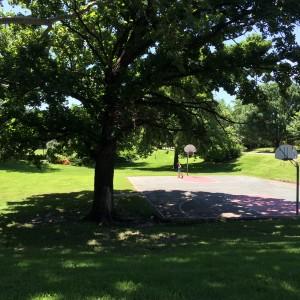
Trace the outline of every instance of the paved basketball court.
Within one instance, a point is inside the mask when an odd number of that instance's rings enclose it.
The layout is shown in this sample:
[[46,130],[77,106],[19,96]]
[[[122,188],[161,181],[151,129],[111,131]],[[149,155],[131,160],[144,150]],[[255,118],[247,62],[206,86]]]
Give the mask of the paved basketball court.
[[245,176],[185,176],[182,180],[174,176],[145,176],[143,177],[129,177],[130,182],[133,184],[136,190],[143,193],[161,217],[166,219],[171,218],[198,219],[207,218],[253,218],[270,217],[295,216],[295,210],[296,188],[295,184],[288,183]]

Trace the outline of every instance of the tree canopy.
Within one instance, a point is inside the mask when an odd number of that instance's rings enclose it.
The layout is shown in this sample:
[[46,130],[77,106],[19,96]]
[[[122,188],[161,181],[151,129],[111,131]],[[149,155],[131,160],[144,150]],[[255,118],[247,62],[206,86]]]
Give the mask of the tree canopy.
[[[181,131],[187,122],[174,123],[174,119],[195,116],[195,120],[204,126],[202,115],[207,114],[222,118],[218,113],[217,105],[211,93],[221,87],[231,94],[237,94],[244,103],[262,101],[258,87],[260,82],[274,80],[284,88],[293,80],[299,80],[299,47],[295,42],[293,31],[300,18],[300,2],[295,0],[284,1],[272,0],[259,1],[239,0],[222,1],[184,0],[177,1],[157,0],[102,0],[94,1],[72,0],[51,0],[47,1],[13,0],[14,4],[22,5],[31,11],[32,16],[8,16],[1,12],[0,24],[4,24],[0,30],[0,119],[7,124],[19,124],[23,129],[31,128],[37,136],[47,139],[73,140],[95,160],[95,187],[93,207],[89,218],[96,220],[111,221],[113,206],[113,174],[115,153],[135,130],[142,127],[146,130],[161,132],[165,129]],[[73,111],[67,103],[73,98],[79,101],[82,109]],[[30,148],[30,142],[19,147]],[[1,144],[3,153],[8,147]]]
[[293,135],[295,135],[295,130],[291,131],[291,123],[294,118],[295,121],[296,114],[300,109],[300,86],[293,84],[283,92],[280,92],[279,86],[274,83],[266,84],[260,86],[261,93],[265,96],[265,100],[260,103],[244,105],[239,101],[236,102],[234,116],[241,123],[237,126],[240,134],[241,134],[244,145],[250,149],[261,146],[270,146],[277,147],[282,143],[293,142]]

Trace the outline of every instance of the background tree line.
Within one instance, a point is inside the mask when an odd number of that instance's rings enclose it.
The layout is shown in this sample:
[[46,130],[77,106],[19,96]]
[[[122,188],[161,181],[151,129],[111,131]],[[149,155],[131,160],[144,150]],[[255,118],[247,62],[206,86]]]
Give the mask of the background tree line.
[[261,89],[266,100],[254,104],[242,105],[241,101],[237,100],[233,108],[233,117],[238,123],[236,127],[241,139],[242,143],[248,150],[259,147],[278,147],[281,143],[299,144],[300,136],[299,126],[300,120],[300,89],[299,85],[293,84],[285,91],[281,91],[279,86],[273,83],[261,85]]

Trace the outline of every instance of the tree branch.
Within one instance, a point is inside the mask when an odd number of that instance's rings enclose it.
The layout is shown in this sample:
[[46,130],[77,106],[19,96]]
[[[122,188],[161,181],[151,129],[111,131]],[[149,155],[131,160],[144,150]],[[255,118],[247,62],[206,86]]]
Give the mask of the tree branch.
[[50,26],[57,22],[69,19],[72,19],[77,17],[77,13],[81,14],[81,15],[87,12],[94,6],[97,4],[97,1],[92,1],[82,8],[79,12],[67,15],[55,16],[57,17],[42,18],[30,16],[14,16],[0,17],[0,24],[6,24],[4,25],[13,24],[32,25],[41,26],[45,25],[46,26]]
[[[87,33],[93,38],[94,38],[99,45],[106,59],[107,59],[106,51],[103,44],[103,40],[101,36],[99,37],[83,20],[81,11],[77,9],[76,3],[74,1],[74,11],[79,21],[79,22]],[[102,58],[101,62],[103,65],[104,66],[106,65],[103,59]],[[101,33],[101,30],[100,31]]]
[[[239,123],[226,117],[221,114],[214,109],[214,108],[210,107],[208,102],[199,103],[195,103],[187,101],[184,101],[180,103],[177,102],[173,99],[164,95],[158,94],[154,95],[158,98],[164,99],[167,105],[172,105],[170,106],[176,107],[190,113],[193,113],[186,108],[189,108],[196,109],[205,111],[223,120],[233,124],[237,124]],[[140,102],[140,104],[144,104],[148,103],[148,105],[157,105],[161,106],[163,102],[159,101],[153,101],[152,99],[148,99],[151,101],[146,101]],[[202,105],[200,104],[204,104],[204,106]]]
[[81,37],[87,44],[90,49],[93,53],[98,59],[101,64],[104,65],[103,59],[102,58],[100,54],[91,42],[88,37],[87,37],[83,34],[77,30],[73,27],[72,27],[68,24],[64,22],[63,24],[71,31]]

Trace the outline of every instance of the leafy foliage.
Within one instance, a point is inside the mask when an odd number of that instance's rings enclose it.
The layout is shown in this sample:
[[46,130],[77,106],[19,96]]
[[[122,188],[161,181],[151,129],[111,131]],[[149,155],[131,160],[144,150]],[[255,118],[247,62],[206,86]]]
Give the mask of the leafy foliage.
[[298,85],[292,85],[285,91],[281,91],[278,85],[274,84],[263,85],[260,87],[261,91],[265,97],[265,100],[255,105],[252,104],[245,106],[238,101],[235,106],[235,114],[237,119],[241,124],[238,125],[238,130],[242,137],[243,142],[249,149],[261,146],[278,146],[280,143],[292,141],[291,137],[288,131],[288,126],[294,117],[296,112],[300,109],[300,89]]
[[292,118],[290,123],[287,129],[287,132],[288,130],[290,140],[291,140],[298,145],[300,145],[300,111],[299,111],[295,113],[295,114]]
[[219,135],[211,137],[211,143],[205,150],[203,157],[206,161],[221,162],[225,162],[230,161],[239,157],[243,148],[237,135],[233,127],[231,126],[226,128],[226,130],[223,134],[219,132]]
[[228,120],[233,120],[232,109],[228,106],[222,101],[219,105],[219,113],[224,116],[225,119],[220,121],[216,118],[213,120],[207,120],[207,140],[202,142],[202,147],[200,147],[200,153],[206,161],[217,162],[223,162],[230,161],[239,157],[243,148],[241,144],[240,138],[233,123],[234,121],[229,122]]

